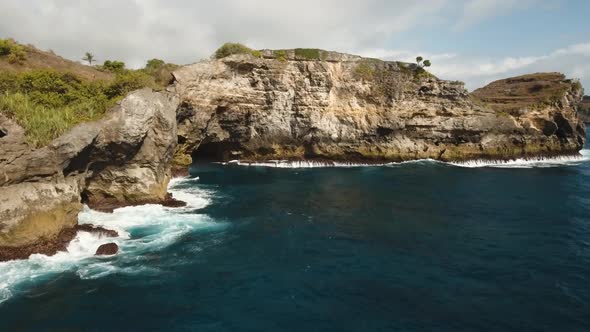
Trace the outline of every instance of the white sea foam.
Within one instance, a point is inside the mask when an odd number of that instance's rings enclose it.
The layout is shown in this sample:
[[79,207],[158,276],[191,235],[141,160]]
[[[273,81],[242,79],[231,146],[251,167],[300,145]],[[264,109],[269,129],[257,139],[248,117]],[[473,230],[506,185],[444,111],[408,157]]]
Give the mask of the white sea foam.
[[250,162],[232,161],[221,164],[226,165],[234,165],[245,166],[262,167],[285,168],[315,168],[338,167],[358,167],[379,166],[388,165],[386,164],[380,164],[358,163],[341,162],[331,161],[316,161],[306,160],[300,161],[278,160],[270,160],[265,162]]
[[[67,247],[67,251],[51,256],[37,254],[31,255],[28,259],[0,263],[0,304],[27,288],[27,284],[56,273],[68,271],[74,272],[82,279],[99,278],[114,273],[136,274],[157,273],[154,268],[147,266],[128,266],[130,261],[136,261],[142,253],[157,251],[170,245],[183,235],[195,229],[224,226],[195,211],[208,205],[210,201],[210,193],[192,186],[181,188],[185,184],[199,179],[172,179],[169,190],[175,198],[188,202],[184,208],[170,208],[157,205],[146,205],[116,209],[113,213],[102,213],[85,207],[79,215],[79,224],[87,223],[115,230],[120,234],[115,238],[107,238],[87,232],[79,232]],[[119,254],[113,257],[97,257],[93,255],[99,246],[114,241],[119,247]],[[132,233],[139,233],[141,236],[133,237]]]
[[550,167],[573,166],[590,161],[590,150],[585,149],[580,151],[580,155],[574,156],[566,156],[546,158],[519,159],[503,161],[476,160],[457,163],[448,163],[451,165],[462,167],[474,168],[481,167],[512,168],[545,168]]
[[313,161],[302,161],[272,160],[264,162],[252,163],[248,162],[232,161],[221,164],[225,165],[233,165],[259,167],[286,168],[315,168],[338,167],[348,168],[353,167],[361,167],[398,166],[412,164],[423,164],[434,163],[452,166],[471,168],[491,167],[500,168],[531,168],[556,167],[578,165],[582,163],[590,161],[590,150],[585,149],[580,151],[580,155],[545,158],[516,159],[512,160],[476,160],[461,162],[445,162],[432,159],[423,159],[400,162],[370,164],[366,163],[323,162]]

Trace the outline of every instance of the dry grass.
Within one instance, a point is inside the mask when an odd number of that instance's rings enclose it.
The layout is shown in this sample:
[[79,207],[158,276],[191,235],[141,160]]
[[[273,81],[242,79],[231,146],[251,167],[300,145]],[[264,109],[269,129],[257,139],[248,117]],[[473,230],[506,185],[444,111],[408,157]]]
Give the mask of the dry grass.
[[10,63],[8,57],[0,57],[0,71],[5,72],[10,72],[19,73],[43,69],[51,69],[56,71],[72,73],[85,80],[98,80],[109,81],[115,78],[112,73],[100,71],[90,66],[87,66],[80,63],[65,59],[57,55],[50,51],[43,51],[38,49],[31,45],[23,45],[26,52],[26,58],[20,63]]
[[536,73],[495,81],[484,87],[476,90],[471,94],[474,98],[486,104],[496,111],[502,111],[507,112],[526,108],[555,103],[562,97],[565,92],[571,88],[572,82],[567,80],[563,74],[557,73]]

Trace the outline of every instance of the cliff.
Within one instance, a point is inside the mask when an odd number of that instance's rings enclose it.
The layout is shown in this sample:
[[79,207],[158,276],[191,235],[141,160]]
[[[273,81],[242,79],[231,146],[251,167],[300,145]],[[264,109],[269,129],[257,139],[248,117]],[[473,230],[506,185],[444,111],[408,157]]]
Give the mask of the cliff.
[[176,128],[175,113],[178,103],[175,95],[165,92],[153,92],[150,88],[132,92],[100,121],[83,123],[55,140],[47,147],[35,148],[27,144],[23,129],[12,120],[0,115],[0,221],[0,261],[15,258],[25,258],[32,253],[39,252],[51,254],[63,247],[76,233],[72,231],[77,223],[77,215],[84,203],[96,208],[106,210],[122,205],[166,202],[169,198],[166,190],[170,175],[170,164],[176,144]]
[[584,122],[589,123],[590,123],[590,96],[584,96],[584,97],[579,107],[578,111],[581,118]]
[[190,156],[195,160],[234,160],[248,161],[283,160],[332,160],[356,162],[380,162],[430,158],[448,161],[475,159],[504,159],[575,154],[582,148],[585,138],[585,127],[578,117],[575,109],[582,96],[582,89],[579,83],[553,73],[527,76],[496,82],[469,95],[461,82],[441,80],[412,64],[383,61],[321,50],[263,50],[260,57],[249,54],[235,54],[219,59],[212,59],[183,67],[173,72],[181,104],[177,114],[180,147],[178,156]]
[[[585,128],[576,111],[583,94],[582,85],[557,73],[532,74],[498,81],[469,94],[461,82],[441,80],[414,64],[384,61],[345,54],[312,49],[254,51],[247,49],[245,54],[235,54],[182,67],[173,72],[174,84],[164,92],[142,89],[130,93],[100,120],[80,124],[47,145],[38,148],[27,140],[26,132],[9,114],[0,112],[0,260],[25,258],[33,252],[50,254],[63,249],[75,234],[78,214],[83,204],[104,211],[131,204],[156,203],[178,205],[165,190],[172,173],[171,164],[186,166],[192,161],[224,161],[238,159],[242,161],[292,160],[333,161],[375,163],[427,158],[456,161],[472,159],[504,159],[576,154],[585,144]],[[93,69],[83,69],[92,75]]]

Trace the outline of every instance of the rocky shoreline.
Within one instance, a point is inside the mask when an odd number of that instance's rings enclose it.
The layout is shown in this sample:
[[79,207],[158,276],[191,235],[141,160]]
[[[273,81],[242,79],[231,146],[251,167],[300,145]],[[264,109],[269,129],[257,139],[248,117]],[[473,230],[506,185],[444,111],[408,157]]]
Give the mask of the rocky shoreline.
[[149,89],[142,89],[131,93],[106,115],[102,120],[79,125],[47,146],[35,149],[27,144],[23,129],[10,119],[0,115],[0,127],[5,134],[0,139],[0,232],[0,246],[6,254],[0,257],[18,257],[35,252],[52,253],[63,249],[75,234],[78,214],[85,204],[111,210],[117,207],[149,203],[161,203],[178,206],[182,203],[173,199],[166,189],[171,176],[171,164],[177,139],[175,115],[178,102],[174,92],[156,92]]
[[67,228],[62,230],[56,235],[50,238],[42,238],[35,242],[24,246],[0,246],[0,262],[5,261],[21,259],[25,259],[34,254],[42,254],[50,256],[54,255],[60,251],[65,251],[70,242],[74,239],[78,232],[87,232],[96,234],[102,237],[117,237],[118,233],[115,231],[96,226],[85,224],[77,225],[71,228]]
[[126,202],[114,199],[105,199],[97,201],[87,202],[87,204],[91,209],[102,212],[112,213],[115,209],[130,206],[134,206],[150,204],[157,204],[168,207],[182,207],[186,206],[186,202],[181,201],[176,199],[171,196],[173,194],[167,193],[163,199],[149,199],[132,202]]
[[26,143],[24,128],[0,114],[0,261],[25,258],[34,253],[52,254],[65,248],[78,231],[109,232],[77,225],[77,215],[85,204],[96,210],[110,212],[119,207],[146,204],[161,204],[172,207],[185,206],[166,190],[171,177],[187,176],[190,163],[239,161],[243,164],[271,162],[275,160],[318,163],[380,164],[425,159],[446,161],[534,159],[578,155],[585,142],[585,126],[576,111],[584,93],[581,84],[558,73],[541,73],[500,80],[470,94],[460,82],[441,80],[412,64],[382,61],[333,52],[319,51],[316,58],[303,58],[291,49],[281,53],[265,49],[259,57],[248,54],[235,54],[219,59],[211,59],[182,67],[173,72],[174,81],[165,91],[139,90],[131,93],[101,120],[81,124],[43,148],[33,148]]

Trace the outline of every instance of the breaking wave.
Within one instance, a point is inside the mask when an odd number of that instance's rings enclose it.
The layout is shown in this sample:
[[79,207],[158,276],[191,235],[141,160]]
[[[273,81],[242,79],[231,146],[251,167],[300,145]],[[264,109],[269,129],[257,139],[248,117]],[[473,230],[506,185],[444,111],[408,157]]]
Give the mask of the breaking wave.
[[546,158],[538,158],[505,160],[476,160],[461,162],[447,162],[431,159],[423,159],[400,162],[384,163],[377,164],[322,161],[302,161],[272,160],[264,162],[251,163],[249,162],[242,162],[235,160],[221,164],[228,166],[232,165],[258,167],[289,168],[300,168],[353,167],[372,167],[395,166],[418,164],[439,164],[457,167],[476,168],[486,167],[501,168],[541,168],[550,167],[573,166],[590,161],[590,150],[584,149],[576,156],[566,156]]
[[[24,260],[9,261],[0,263],[0,304],[18,293],[25,292],[28,286],[58,273],[73,272],[83,279],[99,278],[114,273],[135,274],[158,273],[157,270],[144,264],[137,265],[138,256],[160,250],[176,242],[183,234],[203,228],[224,227],[222,223],[215,222],[205,215],[199,214],[197,210],[206,207],[210,202],[211,193],[187,184],[193,183],[199,179],[172,179],[168,189],[175,198],[185,201],[188,206],[180,208],[170,208],[151,204],[117,209],[112,213],[104,213],[92,210],[85,206],[79,215],[79,224],[91,224],[118,231],[119,236],[115,238],[107,238],[93,233],[79,232],[67,247],[67,251],[50,256],[35,254]],[[119,247],[119,254],[113,257],[97,257],[93,255],[100,244],[115,242]]]
[[585,162],[590,161],[590,150],[585,149],[580,151],[580,155],[574,156],[567,156],[546,158],[526,159],[518,159],[503,161],[493,161],[477,160],[458,163],[448,163],[451,165],[462,167],[467,167],[471,168],[482,167],[511,168],[543,168],[550,167],[573,166],[578,165]]

